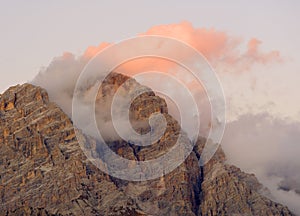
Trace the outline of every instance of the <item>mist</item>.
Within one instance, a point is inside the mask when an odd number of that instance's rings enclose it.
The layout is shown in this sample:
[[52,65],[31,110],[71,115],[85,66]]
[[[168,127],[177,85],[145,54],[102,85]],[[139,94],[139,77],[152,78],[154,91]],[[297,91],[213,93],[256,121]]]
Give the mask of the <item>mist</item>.
[[[223,86],[228,104],[227,111],[228,121],[222,143],[228,162],[238,166],[247,172],[254,173],[258,178],[271,192],[271,198],[286,205],[296,213],[300,215],[300,194],[300,171],[300,121],[292,117],[288,118],[274,111],[287,112],[276,103],[278,94],[270,96],[272,93],[281,91],[280,86],[271,79],[267,88],[265,84],[270,80],[268,75],[273,75],[272,71],[263,75],[260,71],[264,71],[267,64],[284,64],[284,60],[279,51],[273,50],[266,52],[262,51],[260,47],[262,43],[259,39],[254,38],[244,40],[237,36],[232,36],[223,31],[203,28],[195,28],[187,22],[176,24],[155,26],[140,35],[161,35],[179,39],[193,47],[203,54],[219,75]],[[72,98],[77,79],[87,62],[100,51],[111,44],[102,42],[99,46],[91,46],[79,57],[67,52],[61,56],[54,58],[49,66],[41,70],[31,83],[41,86],[47,90],[51,100],[57,103],[71,118],[72,112]],[[146,59],[138,62],[130,62],[119,70],[133,76],[140,71],[154,69],[176,74],[180,70],[173,65],[153,60]],[[198,103],[205,108],[201,110],[203,118],[202,128],[205,133],[209,124],[209,110],[206,106],[209,100],[204,99],[203,89],[186,77],[179,77],[199,99]],[[174,104],[168,103],[170,113],[180,122],[180,117]],[[88,91],[82,99],[82,106],[91,101]],[[105,127],[105,133],[112,139],[116,137],[111,131],[110,127]],[[285,94],[280,99],[289,97],[290,93],[296,91],[289,88],[285,88]],[[86,86],[86,90],[93,90],[95,83]],[[91,131],[87,125],[86,132],[92,135],[96,132]],[[284,74],[279,76],[278,81],[287,78]],[[154,87],[158,82],[148,83],[147,86]],[[172,89],[172,84],[169,86],[174,93],[178,89]],[[296,105],[295,97],[290,97]],[[86,120],[83,113],[81,119]],[[170,49],[170,53],[177,51]],[[103,122],[104,125],[110,122]]]
[[243,170],[249,173],[255,173],[261,183],[268,187],[271,191],[272,195],[271,199],[289,206],[295,213],[300,214],[300,210],[299,206],[300,200],[300,159],[299,155],[300,151],[300,122],[295,121],[288,119],[283,119],[275,118],[267,113],[255,114],[257,115],[248,114],[241,116],[235,121],[228,123],[222,142],[222,146],[228,159],[228,163],[235,164]]

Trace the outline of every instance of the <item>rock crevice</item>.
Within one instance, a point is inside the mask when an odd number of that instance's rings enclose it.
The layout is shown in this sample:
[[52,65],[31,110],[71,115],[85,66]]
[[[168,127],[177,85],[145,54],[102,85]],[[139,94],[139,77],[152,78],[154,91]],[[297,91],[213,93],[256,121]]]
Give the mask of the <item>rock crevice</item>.
[[[264,197],[258,192],[262,187],[254,176],[244,173],[236,167],[226,164],[224,152],[220,148],[213,159],[205,166],[200,169],[198,162],[205,140],[200,138],[193,151],[183,163],[170,173],[158,179],[142,182],[129,182],[113,178],[97,169],[86,157],[80,147],[75,133],[76,129],[67,115],[55,104],[49,101],[47,92],[39,87],[28,84],[13,86],[0,96],[0,215],[138,215],[237,215],[293,215],[287,208]],[[134,160],[148,160],[166,152],[174,144],[180,127],[176,120],[169,115],[165,101],[154,94],[149,93],[136,100],[132,107],[132,115],[139,119],[147,118],[151,113],[158,111],[165,115],[168,122],[166,133],[160,141],[150,147],[137,148],[121,140],[110,141],[110,148],[121,156]],[[127,79],[121,75],[114,75],[107,80],[107,85],[114,85],[115,89]],[[98,142],[87,136],[81,134],[91,146],[96,146]],[[108,89],[113,89],[106,86],[100,94],[107,94]],[[149,102],[148,106],[143,105],[142,99]],[[98,95],[99,100],[106,95]],[[134,80],[132,85],[138,85]]]

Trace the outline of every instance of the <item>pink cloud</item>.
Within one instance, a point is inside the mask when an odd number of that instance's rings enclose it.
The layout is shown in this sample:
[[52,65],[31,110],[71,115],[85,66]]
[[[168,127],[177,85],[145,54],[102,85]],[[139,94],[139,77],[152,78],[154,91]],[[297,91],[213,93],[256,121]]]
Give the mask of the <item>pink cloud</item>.
[[[212,65],[217,68],[224,67],[221,71],[241,72],[249,70],[255,64],[266,64],[272,62],[281,62],[282,60],[279,51],[273,50],[265,52],[260,49],[261,41],[255,38],[250,39],[245,47],[243,41],[240,37],[230,36],[225,32],[216,30],[212,28],[195,28],[190,22],[183,22],[175,24],[161,25],[153,26],[145,32],[138,35],[140,36],[145,35],[156,35],[170,37],[184,42],[191,46],[203,54]],[[139,70],[150,69],[155,66],[155,69],[165,70],[172,64],[156,59],[145,58],[145,59],[136,60],[123,65],[119,70],[126,70],[133,74]],[[98,46],[89,46],[83,55],[83,59],[90,59],[103,49],[112,43],[102,43]],[[170,52],[176,52],[176,49],[170,48]]]

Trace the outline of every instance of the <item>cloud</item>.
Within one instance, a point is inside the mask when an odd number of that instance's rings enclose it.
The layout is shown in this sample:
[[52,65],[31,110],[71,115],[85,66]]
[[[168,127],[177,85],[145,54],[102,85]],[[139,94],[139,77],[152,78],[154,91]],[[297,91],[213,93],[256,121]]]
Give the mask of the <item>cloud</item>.
[[300,151],[300,122],[287,119],[283,119],[275,118],[267,113],[262,113],[257,115],[249,114],[241,116],[236,120],[228,124],[223,138],[222,145],[229,162],[238,166],[246,172],[254,173],[262,183],[270,189],[273,195],[273,199],[287,205],[298,214],[300,214],[300,209],[298,204],[300,200],[300,159],[299,155]]
[[[248,46],[244,46],[243,41],[240,37],[230,36],[226,32],[213,29],[201,28],[194,28],[190,22],[181,22],[181,23],[165,25],[159,25],[152,27],[145,32],[138,35],[157,35],[171,37],[183,41],[202,53],[219,73],[229,72],[231,74],[237,72],[246,72],[257,64],[263,64],[280,61],[280,53],[277,51],[264,52],[260,50],[260,41],[253,38],[248,41]],[[69,116],[71,113],[71,102],[76,81],[80,73],[89,60],[95,56],[100,51],[113,43],[103,42],[96,46],[91,46],[86,49],[82,56],[76,57],[73,54],[66,52],[62,56],[54,58],[50,65],[44,69],[34,78],[33,83],[44,87],[49,92],[50,98],[60,105]],[[204,95],[198,92],[203,92],[203,87],[196,83],[185,73],[179,76],[178,74],[182,74],[182,68],[172,62],[160,59],[147,58],[143,58],[127,62],[119,66],[116,71],[130,75],[134,75],[140,72],[152,70],[155,71],[163,71],[170,74],[173,74],[183,81],[194,93],[194,95]],[[177,52],[176,47],[169,47],[167,51],[172,53]],[[202,118],[205,119],[205,114]]]
[[270,61],[275,60],[279,61],[281,60],[279,51],[272,51],[268,53],[261,53],[259,49],[259,47],[262,42],[259,40],[255,38],[250,39],[247,46],[248,47],[247,51],[246,56],[253,59],[253,62],[257,62],[264,63],[264,64]]
[[[258,111],[268,110],[272,103],[268,101],[268,96],[261,96],[261,91],[253,93],[260,85],[260,90],[265,89],[264,81],[261,83],[261,73],[252,73],[257,65],[265,66],[266,64],[279,63],[283,61],[279,51],[273,50],[266,52],[261,49],[262,42],[255,37],[245,41],[240,37],[230,35],[226,32],[213,29],[201,28],[195,28],[188,21],[176,24],[164,25],[157,25],[138,35],[157,35],[171,37],[185,42],[204,55],[220,76],[225,88],[226,98],[230,105],[229,113],[236,108],[240,110],[247,110],[231,118],[236,120],[228,123],[223,142],[223,146],[230,162],[249,172],[254,172],[265,185],[270,188],[276,199],[300,214],[296,202],[299,198],[296,192],[299,188],[300,177],[299,172],[299,141],[300,127],[298,122],[293,122],[265,113],[261,114],[250,112],[260,104],[251,102],[261,101],[263,108]],[[61,56],[55,58],[47,68],[41,70],[32,83],[44,87],[48,92],[52,101],[55,101],[70,117],[72,112],[72,100],[74,88],[79,75],[86,63],[100,51],[113,43],[104,42],[97,46],[89,46],[82,56],[76,57],[72,54],[67,52]],[[161,59],[145,58],[131,61],[118,67],[117,71],[134,75],[139,72],[153,70],[178,75],[179,67],[173,63]],[[186,76],[181,76],[180,78],[194,93],[201,100],[197,101],[202,109],[202,119],[209,125],[209,111],[207,107],[209,101],[204,99],[203,88]],[[93,83],[86,86],[87,92],[82,100],[82,106],[91,99],[88,92],[93,88]],[[171,113],[179,120],[178,111],[169,104]],[[267,87],[272,92],[277,86],[273,84]],[[168,52],[176,52],[176,48],[170,47]],[[160,82],[148,83],[154,86]],[[255,74],[253,77],[244,74]],[[207,129],[201,120],[201,125]],[[108,128],[107,134],[111,135]],[[85,119],[84,113],[81,119]],[[177,88],[172,90],[176,92]],[[265,105],[267,100],[267,108]]]
[[233,71],[237,71],[237,67],[239,67],[238,73],[249,70],[253,64],[262,63],[264,64],[274,62],[278,62],[282,61],[279,51],[275,50],[264,52],[259,49],[262,42],[255,38],[250,39],[247,43],[247,47],[243,47],[243,41],[240,37],[230,36],[226,32],[213,29],[201,28],[194,28],[191,23],[187,22],[181,22],[183,23],[175,24],[154,26],[140,35],[157,35],[171,37],[182,41],[190,45],[204,55],[212,65],[216,67],[220,64],[224,67],[224,65],[230,65],[230,69]]
[[[226,32],[213,29],[201,28],[196,28],[189,22],[185,21],[177,24],[161,25],[153,26],[145,32],[139,34],[139,36],[148,35],[155,35],[169,37],[182,41],[191,46],[205,56],[212,65],[222,71],[235,72],[242,72],[247,71],[252,68],[253,65],[258,64],[265,64],[275,62],[282,62],[283,60],[278,50],[272,50],[268,52],[263,52],[260,48],[262,42],[256,38],[252,38],[247,41],[245,41],[240,37],[228,35]],[[153,65],[157,65],[160,69],[165,70],[169,67],[172,67],[166,62],[159,62],[159,64],[154,64],[159,60],[151,58],[143,58],[127,64],[128,71],[132,72],[144,70]],[[102,42],[97,46],[89,46],[84,53],[79,59],[83,59],[88,60],[95,56],[99,52],[113,43]],[[176,52],[176,49],[169,48],[169,52]],[[246,42],[246,46],[243,43]]]
[[70,117],[71,115],[71,108],[73,93],[75,86],[77,80],[79,76],[87,61],[81,58],[77,59],[72,53],[65,52],[62,56],[54,58],[48,67],[42,69],[32,82],[33,84],[41,86],[47,90],[51,100],[56,102]]
[[82,58],[87,59],[91,59],[93,57],[99,52],[105,48],[111,45],[111,43],[104,42],[102,43],[98,46],[97,47],[93,46],[88,47],[84,53],[82,57]]

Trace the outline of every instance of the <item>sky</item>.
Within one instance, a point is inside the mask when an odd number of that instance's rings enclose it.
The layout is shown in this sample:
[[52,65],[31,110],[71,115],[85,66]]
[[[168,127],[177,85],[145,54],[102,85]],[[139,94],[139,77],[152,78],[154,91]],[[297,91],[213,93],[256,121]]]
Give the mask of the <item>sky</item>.
[[[112,42],[121,40],[145,31],[152,26],[160,24],[178,23],[185,20],[190,22],[197,27],[215,28],[245,38],[256,37],[262,40],[265,48],[278,49],[288,58],[295,60],[299,58],[298,51],[300,47],[299,36],[299,30],[297,23],[299,19],[299,9],[300,3],[296,1],[252,1],[248,3],[241,1],[188,1],[125,1],[53,1],[46,3],[32,0],[26,1],[16,1],[0,1],[0,11],[1,17],[0,21],[1,35],[0,46],[1,50],[0,59],[0,72],[1,76],[0,93],[12,85],[30,80],[37,74],[41,67],[45,67],[52,61],[53,57],[57,56],[66,51],[79,55],[90,45],[97,45],[102,41]],[[299,70],[299,64],[290,63],[293,70]]]
[[[253,173],[269,188],[277,200],[287,205],[300,215],[300,196],[294,192],[300,189],[300,178],[299,174],[300,166],[300,111],[300,97],[299,93],[300,73],[300,30],[298,22],[300,14],[300,1],[291,1],[197,1],[110,1],[50,1],[46,4],[40,1],[27,0],[29,1],[0,1],[0,49],[0,92],[13,85],[34,80],[47,89],[54,100],[59,104],[68,101],[61,97],[68,84],[73,85],[71,77],[73,72],[82,70],[81,60],[89,51],[88,47],[96,47],[103,42],[114,43],[141,33],[169,34],[197,46],[200,51],[204,51],[219,77],[226,96],[227,110],[227,125],[222,145],[230,162],[240,167],[245,171]],[[206,47],[198,41],[207,37],[214,46]],[[280,185],[290,188],[288,192],[278,189]],[[40,71],[46,71],[45,75],[35,78]]]

